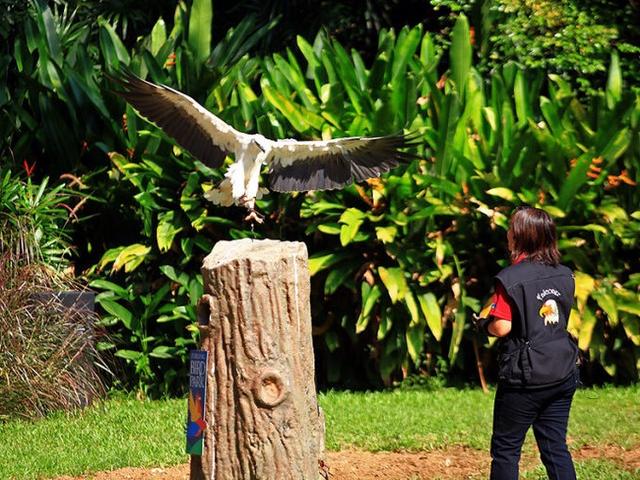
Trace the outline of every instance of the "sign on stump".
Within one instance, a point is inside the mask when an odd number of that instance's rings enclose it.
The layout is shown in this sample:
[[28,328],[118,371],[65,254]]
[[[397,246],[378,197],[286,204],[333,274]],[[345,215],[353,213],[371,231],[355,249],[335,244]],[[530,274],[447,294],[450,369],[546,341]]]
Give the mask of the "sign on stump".
[[187,430],[187,443],[186,450],[188,454],[195,455],[202,455],[204,439],[204,432],[207,425],[205,420],[206,390],[207,374],[208,352],[201,350],[192,350],[190,354],[189,383],[188,411]]
[[245,239],[218,242],[204,262],[202,270],[205,293],[199,304],[199,326],[201,333],[201,349],[209,352],[207,376],[205,415],[208,425],[204,432],[204,445],[202,456],[191,456],[191,479],[258,480],[315,480],[319,478],[318,464],[324,453],[324,419],[317,402],[311,332],[310,286],[306,247],[303,243]]

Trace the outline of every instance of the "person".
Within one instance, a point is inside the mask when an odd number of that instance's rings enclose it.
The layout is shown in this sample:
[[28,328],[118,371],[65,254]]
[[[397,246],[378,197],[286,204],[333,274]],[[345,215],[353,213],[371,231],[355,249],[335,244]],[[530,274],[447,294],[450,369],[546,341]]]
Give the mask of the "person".
[[572,271],[559,263],[560,255],[557,247],[556,228],[552,219],[545,211],[531,207],[518,207],[511,216],[507,237],[512,264],[496,275],[495,295],[487,316],[479,321],[480,327],[490,335],[499,337],[498,385],[495,397],[491,446],[491,480],[518,480],[521,448],[527,431],[532,427],[544,466],[550,480],[571,480],[576,478],[575,468],[566,443],[567,428],[571,403],[579,381],[577,365],[578,347],[566,329],[574,297],[575,283]]

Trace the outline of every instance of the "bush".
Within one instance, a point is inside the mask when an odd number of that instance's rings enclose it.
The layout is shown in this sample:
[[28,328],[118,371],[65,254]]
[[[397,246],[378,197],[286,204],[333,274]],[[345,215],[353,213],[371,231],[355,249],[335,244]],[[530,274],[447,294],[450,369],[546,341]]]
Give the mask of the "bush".
[[[446,12],[456,12],[463,10],[469,14],[475,33],[475,51],[479,59],[478,69],[486,73],[508,62],[513,61],[529,69],[538,69],[559,74],[577,84],[582,94],[592,94],[605,85],[610,53],[614,48],[621,53],[621,66],[629,78],[636,78],[640,69],[639,54],[640,50],[637,25],[640,12],[637,3],[632,1],[589,0],[431,0],[432,4]],[[455,21],[455,15],[451,15],[449,22]]]
[[[85,406],[105,393],[102,379],[95,367],[106,369],[95,348],[96,336],[94,327],[96,316],[86,311],[66,308],[56,297],[61,282],[56,281],[57,287],[52,290],[50,273],[41,267],[33,265],[23,266],[11,270],[9,277],[5,268],[7,260],[4,256],[0,269],[0,419],[17,417],[30,418],[42,416],[59,409],[67,410]],[[67,287],[76,287],[68,282]]]
[[40,184],[33,183],[29,177],[25,182],[9,170],[0,169],[0,251],[10,256],[11,260],[17,264],[27,264],[36,263],[47,266],[58,271],[66,267],[71,250],[70,243],[70,233],[68,228],[71,193],[62,184],[52,188],[48,188],[48,179],[44,179]]
[[69,250],[67,226],[69,211],[60,205],[69,201],[70,195],[62,186],[50,188],[46,179],[40,184],[24,181],[8,172],[0,174],[0,419],[11,417],[31,418],[44,415],[56,409],[68,409],[85,406],[104,392],[103,381],[95,367],[106,369],[96,350],[95,315],[91,312],[65,306],[57,295],[63,290],[83,290],[79,284],[62,273]]

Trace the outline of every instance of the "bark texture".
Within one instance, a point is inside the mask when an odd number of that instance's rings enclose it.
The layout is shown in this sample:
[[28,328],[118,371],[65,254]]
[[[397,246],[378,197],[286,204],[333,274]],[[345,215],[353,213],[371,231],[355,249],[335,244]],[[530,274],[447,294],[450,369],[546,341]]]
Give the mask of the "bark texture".
[[219,242],[204,262],[202,270],[206,294],[201,299],[199,312],[202,347],[210,352],[208,370],[205,443],[202,458],[192,457],[191,479],[248,480],[319,479],[318,463],[324,453],[324,419],[317,402],[315,387],[309,298],[310,287],[306,248],[303,243],[245,239]]

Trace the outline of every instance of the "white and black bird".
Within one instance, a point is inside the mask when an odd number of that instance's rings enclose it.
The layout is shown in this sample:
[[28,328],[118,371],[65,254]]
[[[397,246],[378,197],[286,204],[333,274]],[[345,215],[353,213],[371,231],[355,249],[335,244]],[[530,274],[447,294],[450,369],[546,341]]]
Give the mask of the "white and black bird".
[[340,189],[352,183],[379,176],[402,163],[417,157],[400,149],[414,145],[415,136],[401,134],[377,137],[351,137],[322,141],[298,141],[293,139],[271,140],[260,134],[249,134],[238,131],[207,110],[192,98],[168,86],[155,84],[127,72],[115,80],[124,89],[117,93],[133,106],[141,115],[157,125],[180,145],[198,159],[215,168],[221,166],[226,154],[233,153],[235,161],[229,167],[222,182],[204,195],[214,203],[225,206],[234,204],[246,207],[250,212],[247,219],[262,220],[255,210],[255,199],[262,194],[259,184],[260,175],[263,165],[268,165],[269,189],[280,192]]

